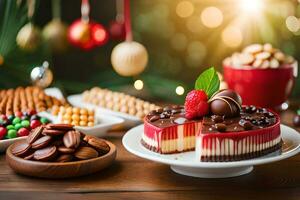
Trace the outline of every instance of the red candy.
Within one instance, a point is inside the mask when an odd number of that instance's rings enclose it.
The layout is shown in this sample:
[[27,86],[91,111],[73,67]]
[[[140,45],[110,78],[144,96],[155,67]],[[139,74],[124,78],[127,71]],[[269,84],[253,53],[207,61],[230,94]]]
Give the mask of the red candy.
[[30,126],[32,130],[33,129],[41,125],[41,122],[38,120],[33,120],[30,122]]
[[192,91],[188,93],[186,97],[185,104],[186,117],[187,119],[191,119],[199,117],[201,117],[207,114],[209,110],[209,106],[208,101],[207,103],[208,98],[207,94],[202,90],[192,90]]
[[22,128],[18,130],[17,135],[18,137],[27,136],[28,136],[30,132],[29,131],[29,130],[25,128]]
[[8,120],[7,116],[3,114],[0,116],[0,118],[4,121]]
[[31,110],[28,112],[30,116],[35,115],[38,113],[34,110]]
[[0,139],[3,139],[7,132],[7,129],[3,127],[0,127]]
[[18,111],[14,113],[16,117],[17,117],[21,118],[23,115],[23,113],[19,111]]

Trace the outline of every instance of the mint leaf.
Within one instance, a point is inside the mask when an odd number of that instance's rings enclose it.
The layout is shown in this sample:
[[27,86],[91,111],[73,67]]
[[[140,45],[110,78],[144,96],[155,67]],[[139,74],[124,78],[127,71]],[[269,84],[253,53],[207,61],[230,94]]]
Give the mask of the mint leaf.
[[300,109],[297,110],[297,115],[300,115]]
[[208,96],[210,98],[213,94],[219,90],[220,85],[220,81],[216,71],[215,71],[214,67],[212,67],[202,72],[204,73],[200,74],[195,83],[195,89],[200,90],[204,90]]

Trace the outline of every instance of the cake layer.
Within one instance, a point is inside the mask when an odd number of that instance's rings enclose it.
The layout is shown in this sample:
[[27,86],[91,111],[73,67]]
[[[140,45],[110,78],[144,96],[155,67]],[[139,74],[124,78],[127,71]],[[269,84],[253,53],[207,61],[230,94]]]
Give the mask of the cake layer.
[[256,130],[226,133],[206,133],[203,128],[198,134],[196,140],[196,154],[198,159],[202,160],[209,161],[209,158],[219,158],[217,160],[222,161],[222,158],[226,158],[226,160],[237,160],[245,156],[242,155],[258,155],[257,152],[263,151],[267,149],[271,149],[275,146],[277,146],[281,143],[280,128],[280,121],[277,115],[276,116],[277,122],[273,125],[265,128]]
[[[156,148],[158,147],[153,145],[155,142],[152,140],[144,136],[141,142],[144,146],[152,151],[164,154],[168,154],[175,153],[183,152],[193,150],[195,149],[195,136],[187,137],[183,139],[164,140],[163,140],[161,145],[160,148]],[[182,143],[183,147],[183,148],[178,145],[180,143]]]
[[196,133],[200,131],[201,122],[193,122],[180,125],[174,125],[169,127],[163,128],[159,128],[149,123],[145,122],[144,128],[144,132],[142,136],[143,143],[147,148],[151,148],[151,150],[155,149],[155,152],[157,152],[165,154],[177,152],[181,152],[194,149],[195,147],[195,139]]
[[255,158],[261,156],[263,156],[281,149],[282,143],[282,141],[279,142],[279,143],[273,146],[263,150],[250,153],[243,154],[239,155],[229,155],[211,156],[201,156],[201,161],[210,162],[219,162],[236,161],[250,159]]

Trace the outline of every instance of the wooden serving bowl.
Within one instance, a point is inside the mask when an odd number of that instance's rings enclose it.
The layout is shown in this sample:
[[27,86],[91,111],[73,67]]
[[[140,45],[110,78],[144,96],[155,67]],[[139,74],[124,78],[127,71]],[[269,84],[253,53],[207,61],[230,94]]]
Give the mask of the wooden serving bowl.
[[55,162],[45,162],[26,160],[22,158],[17,157],[13,155],[11,151],[12,145],[9,146],[6,152],[6,160],[9,166],[17,173],[29,176],[36,177],[55,179],[74,177],[76,177],[91,174],[101,170],[107,167],[112,164],[116,157],[116,146],[110,142],[106,141],[110,148],[109,152],[103,156],[87,160],[67,162],[63,163]]

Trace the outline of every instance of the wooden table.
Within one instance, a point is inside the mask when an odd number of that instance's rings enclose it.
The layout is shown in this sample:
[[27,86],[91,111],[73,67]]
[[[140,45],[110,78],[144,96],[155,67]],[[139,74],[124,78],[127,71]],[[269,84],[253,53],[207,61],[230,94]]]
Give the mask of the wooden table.
[[[79,178],[60,180],[50,180],[31,178],[15,174],[8,166],[5,162],[5,156],[1,154],[0,161],[0,200],[15,199],[54,199],[58,200],[63,199],[75,199],[79,198],[84,199],[155,199],[199,199],[203,200],[208,199],[283,199],[300,199],[300,155],[279,162],[258,166],[256,166],[253,172],[249,174],[235,178],[219,179],[200,179],[179,175],[170,170],[169,166],[153,162],[139,158],[127,152],[121,144],[121,138],[125,132],[113,132],[109,134],[108,139],[117,145],[118,149],[118,154],[116,162],[108,169],[92,175]],[[289,112],[282,113],[282,120],[284,124],[291,125],[293,113]]]

